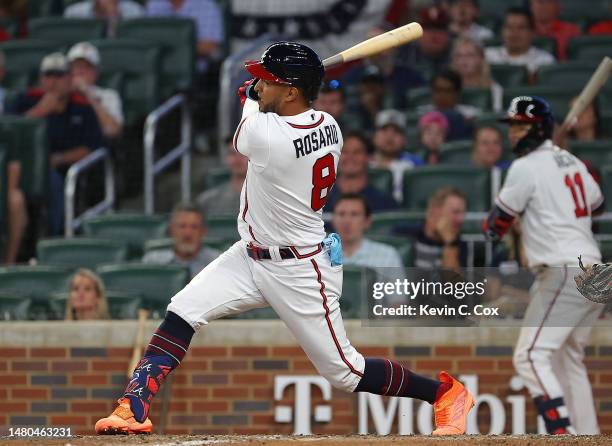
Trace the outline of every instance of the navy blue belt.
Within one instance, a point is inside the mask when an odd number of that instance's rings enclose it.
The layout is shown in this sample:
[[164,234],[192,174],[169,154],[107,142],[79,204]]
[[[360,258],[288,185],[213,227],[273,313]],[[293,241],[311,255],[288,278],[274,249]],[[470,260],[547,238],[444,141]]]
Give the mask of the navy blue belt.
[[[282,260],[293,259],[301,259],[310,257],[319,253],[323,248],[322,244],[319,244],[312,252],[304,254],[300,254],[294,246],[279,248],[279,253]],[[248,256],[255,260],[272,260],[273,258],[271,254],[270,249],[254,245],[250,242],[246,248]]]

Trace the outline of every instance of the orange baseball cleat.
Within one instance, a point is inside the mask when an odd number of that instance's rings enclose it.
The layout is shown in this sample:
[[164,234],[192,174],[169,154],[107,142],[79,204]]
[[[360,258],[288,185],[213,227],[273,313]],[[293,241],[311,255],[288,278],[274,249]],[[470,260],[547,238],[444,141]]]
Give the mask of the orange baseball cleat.
[[137,434],[151,434],[153,426],[149,418],[141,423],[136,420],[130,406],[129,398],[123,398],[118,400],[119,405],[109,417],[103,418],[97,421],[95,425],[95,430],[98,435]]
[[439,375],[439,379],[443,385],[451,387],[441,395],[434,403],[434,408],[436,429],[431,433],[434,435],[460,435],[465,433],[466,429],[466,423],[468,414],[474,405],[474,398],[466,388],[458,381],[446,372],[442,371]]

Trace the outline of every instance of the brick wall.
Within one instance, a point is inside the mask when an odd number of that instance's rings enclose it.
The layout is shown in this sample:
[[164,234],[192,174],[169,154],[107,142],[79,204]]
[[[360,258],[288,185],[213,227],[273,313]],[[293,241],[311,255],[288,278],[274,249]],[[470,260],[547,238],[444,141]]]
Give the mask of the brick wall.
[[[278,403],[273,400],[274,375],[317,375],[301,349],[285,336],[283,345],[237,342],[235,333],[227,343],[198,337],[180,368],[173,373],[170,411],[167,421],[167,433],[291,433],[293,425],[274,422],[274,407],[279,404],[293,406],[293,388],[285,390],[284,399]],[[62,342],[45,340],[42,346],[9,346],[1,333],[10,329],[9,324],[0,324],[0,425],[70,425],[78,433],[91,433],[95,421],[111,411],[126,382],[126,372],[132,349],[127,345],[83,345],[88,339],[72,339],[77,346],[49,346]],[[456,374],[478,374],[480,394],[491,393],[503,399],[509,394],[518,394],[509,388],[509,382],[514,373],[511,362],[512,344],[506,341],[513,336],[500,333],[498,338],[490,334],[484,342],[471,341],[469,345],[457,341],[456,332],[449,331],[448,342],[440,343],[440,336],[434,336],[434,346],[424,342],[424,334],[398,339],[391,338],[387,345],[370,336],[369,342],[355,343],[365,355],[391,357],[422,373],[432,375],[442,368]],[[599,413],[599,420],[603,430],[612,434],[612,346],[600,339],[587,350],[587,362]],[[313,423],[314,433],[346,433],[357,432],[357,396],[333,390],[332,423]],[[155,423],[159,420],[161,401],[157,398],[151,417]],[[535,430],[533,409],[528,403],[528,430]],[[313,390],[313,405],[323,403],[320,392]],[[487,424],[487,409],[480,412],[480,423],[485,429]],[[506,428],[509,432],[511,420],[507,415]],[[62,324],[56,324],[55,331],[62,330]],[[29,329],[37,329],[34,322]]]

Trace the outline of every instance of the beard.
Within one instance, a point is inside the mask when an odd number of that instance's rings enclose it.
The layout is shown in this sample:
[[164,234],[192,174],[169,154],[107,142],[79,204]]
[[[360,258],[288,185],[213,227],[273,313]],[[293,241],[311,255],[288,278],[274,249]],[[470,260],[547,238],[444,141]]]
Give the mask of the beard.
[[267,103],[262,103],[261,108],[260,106],[260,111],[264,113],[274,113],[278,114],[278,99],[276,99],[271,102]]
[[180,253],[185,256],[192,256],[196,254],[198,252],[199,248],[199,243],[195,242],[179,242],[176,246],[176,251]]

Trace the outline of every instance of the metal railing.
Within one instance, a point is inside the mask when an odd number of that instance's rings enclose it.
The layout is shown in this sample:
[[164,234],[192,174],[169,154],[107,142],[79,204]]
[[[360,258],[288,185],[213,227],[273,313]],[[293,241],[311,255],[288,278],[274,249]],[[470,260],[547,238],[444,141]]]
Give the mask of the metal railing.
[[[191,155],[192,123],[186,97],[182,94],[177,94],[169,99],[148,115],[146,119],[144,131],[144,198],[145,214],[154,214],[154,183],[155,177],[164,171],[175,161],[181,158],[181,198],[183,202],[189,202],[191,194],[190,182],[191,168]],[[155,162],[155,145],[158,126],[161,118],[180,107],[181,113],[181,139],[179,145],[174,148],[160,159]]]
[[[74,231],[80,227],[84,219],[100,214],[108,210],[113,208],[115,200],[115,182],[114,171],[110,153],[107,148],[99,148],[77,162],[70,166],[67,172],[64,189],[65,203],[65,237],[74,237]],[[75,200],[77,183],[81,174],[100,163],[104,164],[104,181],[105,195],[102,201],[86,210],[78,217],[75,214]]]

